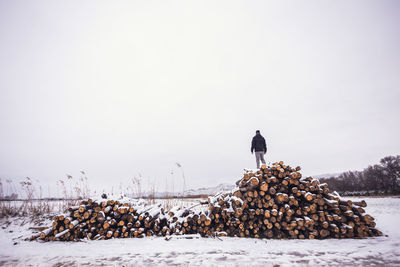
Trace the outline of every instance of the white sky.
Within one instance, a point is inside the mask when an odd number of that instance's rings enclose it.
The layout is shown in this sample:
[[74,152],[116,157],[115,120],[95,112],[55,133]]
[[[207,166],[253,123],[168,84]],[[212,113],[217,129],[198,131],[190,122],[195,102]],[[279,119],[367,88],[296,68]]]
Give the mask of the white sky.
[[79,177],[79,171],[86,171],[91,187],[102,188],[124,184],[139,173],[159,190],[165,190],[165,179],[180,178],[175,162],[182,163],[189,188],[236,182],[243,168],[255,168],[255,159],[250,153],[250,140],[258,128],[267,141],[267,162],[283,160],[293,165],[301,165],[306,175],[361,169],[385,156],[399,154],[400,76],[400,34],[400,1],[80,1],[0,1],[0,178],[18,181],[28,176],[55,190],[56,181],[68,174]]

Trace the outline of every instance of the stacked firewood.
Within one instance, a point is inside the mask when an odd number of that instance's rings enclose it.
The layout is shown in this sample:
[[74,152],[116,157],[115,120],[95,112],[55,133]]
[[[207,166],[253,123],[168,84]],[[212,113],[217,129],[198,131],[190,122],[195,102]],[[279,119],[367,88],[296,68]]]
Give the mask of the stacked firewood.
[[31,237],[31,240],[37,239],[45,241],[52,241],[56,240],[65,241],[77,241],[83,239],[101,240],[113,238],[122,238],[135,237],[139,238],[147,236],[168,236],[172,234],[184,234],[183,226],[187,221],[197,217],[188,209],[182,209],[178,208],[172,209],[166,212],[160,205],[148,205],[143,201],[138,201],[134,202],[130,201],[117,201],[111,200],[97,201],[89,200],[81,202],[79,206],[70,207],[68,215],[63,215],[55,216],[51,227]]
[[376,229],[374,219],[369,215],[365,213],[366,201],[355,202],[340,199],[339,195],[330,191],[327,184],[320,184],[319,181],[310,177],[302,178],[299,167],[293,168],[280,162],[274,164],[270,167],[263,166],[260,170],[254,171],[247,170],[241,179],[236,183],[237,187],[231,192],[221,193],[209,198],[207,202],[199,203],[208,205],[206,209],[194,211],[190,208],[165,210],[159,205],[146,205],[144,201],[129,202],[109,200],[92,201],[92,200],[82,201],[79,206],[71,207],[67,215],[56,216],[51,227],[31,238],[46,241],[60,240],[65,241],[76,241],[82,239],[102,240],[113,238],[119,238],[192,234],[199,234],[203,236],[230,236],[264,238],[294,238],[298,239],[349,238],[361,238],[382,235],[380,231]]
[[238,187],[230,194],[224,194],[210,200],[211,218],[216,231],[225,232],[227,236],[278,238],[312,239],[317,238],[361,238],[371,236],[377,236],[382,234],[375,226],[374,218],[365,213],[366,201],[354,202],[350,200],[342,200],[336,192],[330,192],[327,184],[320,184],[318,180],[310,177],[302,178],[299,167],[294,168],[287,166],[281,161],[268,168],[264,166],[259,171],[247,171],[240,180],[236,183]]

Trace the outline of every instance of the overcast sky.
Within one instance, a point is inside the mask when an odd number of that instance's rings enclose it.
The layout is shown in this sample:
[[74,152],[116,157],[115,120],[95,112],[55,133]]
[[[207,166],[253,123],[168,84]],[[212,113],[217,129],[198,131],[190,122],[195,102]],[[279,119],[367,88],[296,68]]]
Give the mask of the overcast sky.
[[180,175],[175,162],[179,162],[183,167],[189,188],[216,185],[223,182],[234,183],[244,168],[255,168],[255,158],[250,153],[250,142],[257,128],[268,142],[267,162],[284,161],[292,165],[302,165],[304,175],[312,175],[362,169],[388,155],[398,155],[400,150],[400,74],[400,1],[394,1],[149,1],[0,1],[0,178],[18,181],[28,176],[55,190],[56,181],[70,174],[77,178],[81,170],[86,171],[91,187],[104,188],[128,183],[131,178],[140,174],[160,191],[166,189],[165,181],[175,179],[175,191]]

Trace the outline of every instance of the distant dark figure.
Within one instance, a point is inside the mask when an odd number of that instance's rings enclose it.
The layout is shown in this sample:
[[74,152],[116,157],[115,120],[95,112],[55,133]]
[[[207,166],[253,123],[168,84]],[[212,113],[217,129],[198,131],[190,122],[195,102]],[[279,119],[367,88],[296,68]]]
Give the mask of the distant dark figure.
[[264,157],[265,153],[266,155],[267,149],[266,142],[263,136],[261,135],[259,130],[257,130],[255,135],[252,140],[251,149],[251,151],[252,155],[255,150],[255,152],[257,168],[260,168],[260,159],[263,164],[266,164]]

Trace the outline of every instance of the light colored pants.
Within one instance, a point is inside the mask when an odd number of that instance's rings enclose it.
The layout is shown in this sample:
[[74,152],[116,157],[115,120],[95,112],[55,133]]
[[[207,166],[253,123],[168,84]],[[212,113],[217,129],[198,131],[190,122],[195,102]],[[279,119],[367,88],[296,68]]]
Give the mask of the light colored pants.
[[260,159],[263,164],[266,164],[264,157],[264,152],[262,151],[257,151],[256,153],[255,151],[256,161],[257,167],[259,170],[260,166]]

